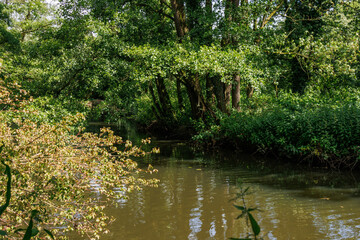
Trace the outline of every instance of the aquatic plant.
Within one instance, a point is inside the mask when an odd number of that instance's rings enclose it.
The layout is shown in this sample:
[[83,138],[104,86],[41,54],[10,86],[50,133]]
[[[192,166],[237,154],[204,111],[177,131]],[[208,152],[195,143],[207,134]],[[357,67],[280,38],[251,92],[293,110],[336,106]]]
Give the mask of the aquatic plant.
[[248,234],[246,238],[230,238],[230,240],[243,240],[260,239],[259,236],[261,229],[258,223],[253,216],[251,212],[258,210],[258,208],[256,207],[248,207],[246,203],[245,196],[250,193],[249,192],[250,187],[248,187],[244,188],[242,181],[238,178],[237,185],[239,191],[234,199],[231,200],[235,201],[239,199],[240,199],[242,203],[242,205],[234,205],[235,208],[241,211],[241,212],[240,216],[239,214],[236,219],[244,218],[248,225],[250,222],[252,233]]

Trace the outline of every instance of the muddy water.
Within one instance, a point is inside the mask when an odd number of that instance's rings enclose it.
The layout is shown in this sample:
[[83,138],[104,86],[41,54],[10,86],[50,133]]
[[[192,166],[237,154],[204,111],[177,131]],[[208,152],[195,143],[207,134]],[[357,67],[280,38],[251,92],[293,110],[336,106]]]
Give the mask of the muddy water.
[[107,209],[108,213],[117,219],[110,227],[111,233],[102,237],[101,240],[112,239],[142,239],[151,240],[174,239],[227,239],[231,237],[246,237],[251,231],[244,219],[235,219],[241,213],[233,206],[234,202],[241,205],[241,201],[231,202],[238,190],[235,184],[238,178],[242,179],[244,187],[250,186],[250,192],[245,198],[248,207],[257,207],[262,211],[255,211],[253,215],[261,227],[261,235],[266,239],[360,239],[360,194],[358,181],[359,177],[353,174],[344,174],[319,171],[299,170],[297,166],[290,166],[279,163],[268,165],[269,159],[261,159],[245,154],[229,152],[221,152],[210,154],[204,153],[191,149],[182,143],[164,142],[156,142],[163,149],[161,154],[147,161],[152,163],[159,171],[156,176],[161,182],[157,188],[147,188],[139,192],[134,192],[128,195],[128,199],[119,201],[117,205]]

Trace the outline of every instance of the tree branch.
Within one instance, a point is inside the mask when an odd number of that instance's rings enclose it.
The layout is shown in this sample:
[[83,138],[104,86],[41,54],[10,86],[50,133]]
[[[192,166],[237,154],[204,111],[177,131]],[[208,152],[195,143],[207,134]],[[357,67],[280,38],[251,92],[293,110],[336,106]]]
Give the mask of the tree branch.
[[165,1],[167,0],[160,0],[160,2],[170,9],[171,9],[171,5],[170,4]]
[[172,20],[173,21],[174,21],[174,17],[173,17],[168,14],[167,14],[161,10],[156,9],[149,5],[144,3],[137,3],[136,5],[138,6],[147,8],[156,13],[158,13]]
[[52,25],[52,23],[48,23],[48,24],[43,25],[33,29],[25,30],[22,31],[21,34],[25,34],[29,33],[34,32],[40,29],[45,28]]
[[282,0],[278,6],[273,10],[267,18],[263,21],[261,26],[260,29],[264,28],[265,26],[271,19],[283,4],[284,2],[284,0]]

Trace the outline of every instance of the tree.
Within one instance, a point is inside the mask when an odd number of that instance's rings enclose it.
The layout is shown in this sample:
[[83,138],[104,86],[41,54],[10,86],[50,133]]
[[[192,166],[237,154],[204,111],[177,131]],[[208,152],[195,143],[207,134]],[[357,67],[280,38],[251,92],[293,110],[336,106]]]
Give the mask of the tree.
[[1,55],[5,54],[6,51],[18,51],[20,47],[19,40],[15,33],[13,31],[9,31],[8,27],[11,25],[9,13],[9,8],[8,4],[0,3],[0,53]]
[[[336,13],[343,14],[348,21],[356,21],[356,12],[340,10],[345,2],[280,0],[276,1],[248,1],[226,0],[217,2],[204,0],[193,1],[181,0],[122,1],[62,0],[60,6],[57,24],[31,33],[35,41],[24,41],[22,45],[24,52],[24,61],[28,67],[17,79],[23,79],[23,85],[37,95],[51,94],[57,97],[65,97],[69,96],[86,99],[96,98],[105,99],[120,108],[126,108],[127,104],[132,106],[130,112],[134,113],[136,104],[151,116],[172,124],[190,116],[194,119],[216,119],[216,112],[230,114],[232,109],[240,112],[241,98],[247,99],[242,104],[253,102],[251,97],[269,94],[276,97],[281,90],[303,93],[307,90],[319,86],[326,90],[332,81],[334,86],[356,85],[350,72],[357,68],[358,60],[353,60],[351,56],[356,56],[357,40],[349,36],[358,30],[334,23]],[[342,29],[347,29],[344,39],[337,41],[332,37]],[[326,47],[326,43],[330,38],[337,47],[336,54]],[[229,58],[238,61],[233,52],[244,54],[240,62],[230,62]],[[334,72],[344,72],[341,66],[351,65],[347,74],[341,75]],[[345,43],[356,42],[350,50],[345,50]],[[134,91],[130,94],[126,93],[130,85]],[[205,62],[218,60],[222,62],[209,64]],[[333,62],[337,55],[343,60]],[[214,59],[204,53],[215,54]]]

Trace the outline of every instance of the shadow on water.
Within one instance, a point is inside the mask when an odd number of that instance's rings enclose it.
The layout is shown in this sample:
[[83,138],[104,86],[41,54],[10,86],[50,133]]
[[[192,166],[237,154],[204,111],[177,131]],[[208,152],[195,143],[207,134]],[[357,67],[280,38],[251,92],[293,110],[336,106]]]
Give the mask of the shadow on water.
[[[297,163],[285,162],[280,160],[239,152],[226,150],[222,151],[221,150],[207,151],[196,148],[189,145],[184,141],[172,140],[160,140],[153,138],[151,145],[146,147],[148,151],[153,147],[160,147],[160,153],[146,158],[136,159],[141,164],[151,164],[155,166],[180,166],[197,167],[211,169],[216,169],[233,172],[228,181],[232,184],[235,184],[238,178],[242,178],[244,182],[261,184],[278,188],[293,190],[304,189],[304,197],[323,197],[335,195],[341,195],[355,197],[360,197],[360,174],[355,172],[343,172],[326,169],[315,169]],[[136,145],[141,145],[141,140],[149,137],[148,135],[138,132],[133,124],[128,121],[120,121],[115,124],[108,124],[101,122],[90,122],[87,131],[99,133],[101,127],[110,127],[117,135],[121,136],[126,140],[130,140]],[[329,191],[329,195],[324,193]],[[346,189],[343,191],[338,189]]]

